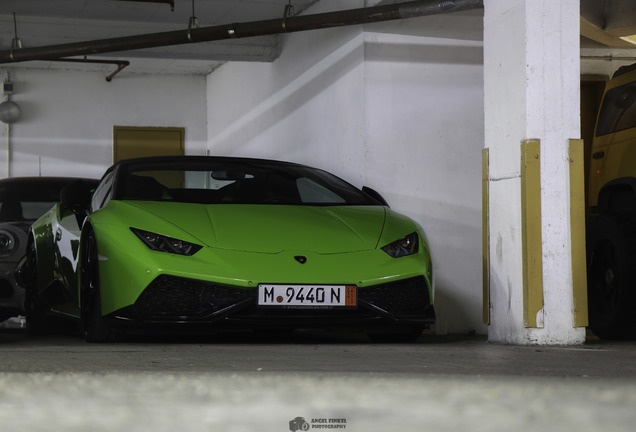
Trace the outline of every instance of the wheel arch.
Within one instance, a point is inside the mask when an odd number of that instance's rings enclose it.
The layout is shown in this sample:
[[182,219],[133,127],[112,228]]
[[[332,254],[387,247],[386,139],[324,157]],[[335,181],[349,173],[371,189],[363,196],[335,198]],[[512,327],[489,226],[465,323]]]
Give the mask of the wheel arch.
[[601,189],[599,193],[597,208],[598,213],[621,212],[632,212],[636,213],[636,177],[621,177],[613,180],[605,184]]

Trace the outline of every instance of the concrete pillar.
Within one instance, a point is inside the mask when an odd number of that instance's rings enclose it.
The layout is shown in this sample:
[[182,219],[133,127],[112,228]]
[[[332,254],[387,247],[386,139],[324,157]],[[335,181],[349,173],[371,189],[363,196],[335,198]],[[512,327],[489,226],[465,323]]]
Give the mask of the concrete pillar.
[[486,248],[485,284],[489,291],[489,306],[485,313],[489,320],[489,339],[493,341],[520,344],[579,344],[585,341],[585,327],[577,327],[574,318],[573,282],[570,219],[570,139],[580,138],[579,65],[579,0],[485,0],[484,4],[485,158],[484,184],[487,191],[485,204]]

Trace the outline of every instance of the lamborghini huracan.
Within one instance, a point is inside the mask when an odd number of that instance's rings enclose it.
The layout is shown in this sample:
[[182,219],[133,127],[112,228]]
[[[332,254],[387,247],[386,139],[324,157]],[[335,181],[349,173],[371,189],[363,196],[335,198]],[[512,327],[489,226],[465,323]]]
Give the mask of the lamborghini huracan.
[[223,331],[231,329],[284,330],[316,328],[332,330],[357,329],[377,340],[414,340],[435,321],[433,264],[425,232],[416,222],[392,210],[378,193],[369,188],[358,188],[325,171],[294,163],[257,159],[220,157],[181,156],[132,159],[118,162],[107,170],[94,192],[80,180],[63,189],[60,202],[32,225],[25,264],[27,326],[34,331],[44,331],[54,317],[68,317],[80,322],[86,341],[107,342],[119,334],[137,331]]

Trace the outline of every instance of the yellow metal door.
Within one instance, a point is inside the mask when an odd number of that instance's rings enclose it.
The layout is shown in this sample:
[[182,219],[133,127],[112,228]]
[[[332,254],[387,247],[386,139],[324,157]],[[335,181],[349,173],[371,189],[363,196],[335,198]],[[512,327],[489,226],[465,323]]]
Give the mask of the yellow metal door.
[[160,156],[184,155],[184,142],[185,128],[179,128],[139,127],[130,127],[114,126],[114,150],[113,159],[115,163],[120,160],[139,157]]

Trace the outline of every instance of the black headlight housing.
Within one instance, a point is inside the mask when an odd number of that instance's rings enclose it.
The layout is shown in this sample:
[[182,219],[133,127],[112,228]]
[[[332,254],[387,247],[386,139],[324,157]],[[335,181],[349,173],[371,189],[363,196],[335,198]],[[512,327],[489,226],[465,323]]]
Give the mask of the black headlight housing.
[[414,232],[397,240],[381,248],[385,252],[390,256],[394,258],[399,258],[405,256],[411,255],[417,253],[419,249],[419,238],[418,233]]
[[137,235],[150,249],[157,251],[187,256],[192,256],[202,248],[202,246],[189,242],[155,233],[131,227],[131,231]]
[[8,257],[14,253],[18,248],[19,242],[17,233],[7,229],[0,229],[0,257],[4,258]]

